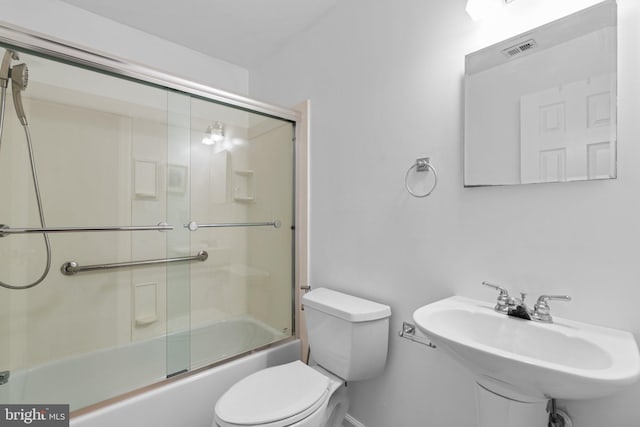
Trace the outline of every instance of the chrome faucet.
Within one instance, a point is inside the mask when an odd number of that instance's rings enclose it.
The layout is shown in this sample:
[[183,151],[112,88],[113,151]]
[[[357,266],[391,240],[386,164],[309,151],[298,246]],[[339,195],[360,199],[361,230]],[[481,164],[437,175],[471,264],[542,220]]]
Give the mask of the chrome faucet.
[[499,291],[499,295],[497,299],[497,303],[494,309],[497,312],[522,319],[548,323],[553,323],[553,319],[550,313],[550,308],[547,301],[551,300],[566,301],[571,301],[571,297],[566,295],[541,295],[532,309],[529,308],[525,302],[526,294],[522,292],[520,298],[513,297],[509,296],[508,291],[503,287],[487,282],[482,282],[483,285],[490,287]]

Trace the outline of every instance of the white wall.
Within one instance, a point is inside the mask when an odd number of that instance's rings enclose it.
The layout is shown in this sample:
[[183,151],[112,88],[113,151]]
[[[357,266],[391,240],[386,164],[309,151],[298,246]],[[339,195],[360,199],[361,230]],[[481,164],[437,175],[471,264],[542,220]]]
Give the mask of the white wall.
[[219,89],[243,95],[248,92],[248,73],[246,69],[206,55],[110,20],[57,0],[0,0],[0,21],[83,47],[140,64]]
[[[510,20],[508,25],[472,22],[464,12],[465,0],[435,2],[379,0],[340,2],[322,21],[266,63],[250,72],[251,96],[289,106],[308,98],[312,100],[311,152],[311,284],[324,285],[390,304],[393,311],[388,368],[382,378],[350,385],[352,404],[350,413],[368,427],[404,426],[467,427],[473,425],[474,397],[471,377],[443,354],[398,338],[396,332],[418,306],[455,294],[491,301],[496,295],[479,284],[483,279],[498,282],[517,292],[570,294],[573,302],[552,304],[555,315],[632,331],[640,338],[640,293],[637,243],[640,239],[639,159],[640,112],[638,41],[640,37],[640,4],[635,0],[619,0],[619,179],[598,182],[464,189],[462,180],[463,72],[465,54],[527,29],[524,23],[541,24],[525,12]],[[640,383],[613,397],[586,402],[563,403],[579,427],[637,427],[640,423]],[[404,173],[418,157],[430,155],[441,180],[435,192],[425,200],[410,197],[403,186]],[[595,1],[570,0],[557,5],[546,1],[547,10],[569,13]],[[512,8],[546,3],[520,0]]]

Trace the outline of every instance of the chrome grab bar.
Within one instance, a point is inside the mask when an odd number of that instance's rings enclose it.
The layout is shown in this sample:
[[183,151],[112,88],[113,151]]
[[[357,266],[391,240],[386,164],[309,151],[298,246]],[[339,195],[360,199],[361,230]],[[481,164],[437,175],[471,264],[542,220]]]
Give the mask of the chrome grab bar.
[[0,224],[0,237],[4,237],[9,235],[16,234],[47,233],[58,233],[81,232],[97,232],[120,231],[144,231],[151,230],[164,231],[173,230],[174,227],[165,223],[158,223],[160,224],[149,226],[106,226],[84,227],[55,227],[33,228],[11,228],[5,224]]
[[281,228],[281,221],[276,220],[271,222],[264,222],[242,223],[221,223],[203,224],[199,224],[194,221],[188,223],[183,226],[191,231],[195,231],[201,228],[213,228],[236,227],[248,227],[271,226],[277,228]]
[[104,264],[81,266],[76,261],[70,261],[63,264],[60,269],[62,274],[68,276],[75,275],[76,273],[89,271],[104,270],[119,268],[139,266],[145,266],[166,263],[196,261],[206,261],[208,257],[208,253],[204,250],[199,252],[194,256],[190,256],[171,258],[146,260]]

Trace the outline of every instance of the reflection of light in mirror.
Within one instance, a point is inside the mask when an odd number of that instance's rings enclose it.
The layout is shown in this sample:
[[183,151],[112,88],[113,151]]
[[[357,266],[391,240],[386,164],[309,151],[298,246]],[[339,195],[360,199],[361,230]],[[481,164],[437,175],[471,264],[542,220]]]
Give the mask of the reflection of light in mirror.
[[213,145],[214,149],[213,152],[216,153],[227,151],[230,152],[239,147],[246,145],[246,141],[241,138],[229,138],[229,137]]
[[224,140],[225,136],[224,126],[221,122],[217,121],[212,125],[209,125],[202,139],[202,143],[206,145],[213,145]]
[[[602,0],[520,0],[504,5],[504,0],[499,1],[503,4],[498,7],[494,4],[488,8],[494,12],[484,13],[483,19],[475,23],[477,32],[472,39],[477,46],[472,46],[471,51],[490,45],[566,16],[593,5],[602,2]],[[469,0],[467,4],[467,12],[471,15],[469,11],[469,5],[473,3],[486,4],[495,3],[495,0]]]
[[232,150],[233,146],[232,142],[229,140],[225,140],[224,142],[223,140],[221,144],[222,148],[223,149],[228,151]]

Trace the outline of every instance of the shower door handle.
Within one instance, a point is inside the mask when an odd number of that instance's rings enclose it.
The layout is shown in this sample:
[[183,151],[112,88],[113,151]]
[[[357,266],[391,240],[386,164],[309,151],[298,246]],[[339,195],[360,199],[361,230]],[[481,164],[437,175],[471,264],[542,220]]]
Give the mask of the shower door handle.
[[271,226],[275,228],[281,228],[281,221],[276,220],[269,222],[256,222],[248,223],[250,222],[238,223],[221,223],[199,224],[194,221],[188,223],[183,226],[191,231],[195,231],[201,228],[216,228],[239,227],[250,227]]

